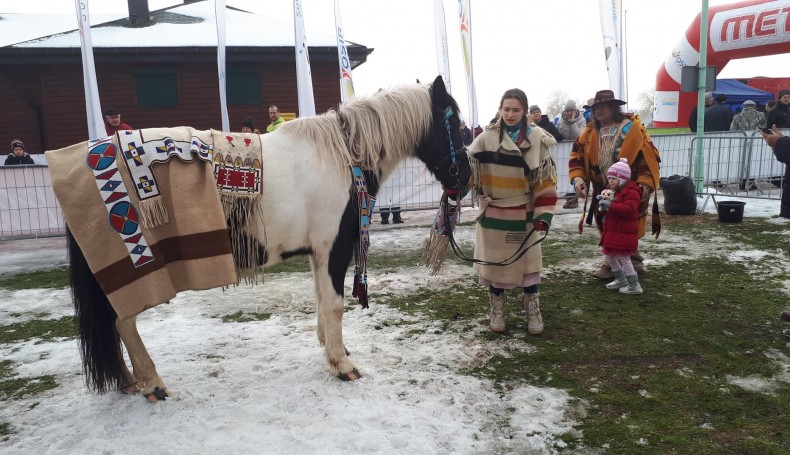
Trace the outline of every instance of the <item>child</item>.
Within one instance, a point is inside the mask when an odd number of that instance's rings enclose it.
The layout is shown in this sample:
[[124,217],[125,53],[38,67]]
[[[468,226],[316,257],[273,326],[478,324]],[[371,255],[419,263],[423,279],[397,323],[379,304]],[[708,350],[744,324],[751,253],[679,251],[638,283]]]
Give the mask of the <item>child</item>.
[[613,164],[607,172],[609,187],[614,193],[602,198],[599,204],[599,210],[606,213],[604,218],[600,244],[605,258],[615,276],[615,280],[606,285],[607,289],[619,289],[619,292],[627,294],[642,294],[642,289],[630,258],[636,252],[638,244],[638,209],[641,198],[641,192],[637,184],[631,180],[631,171],[625,158]]

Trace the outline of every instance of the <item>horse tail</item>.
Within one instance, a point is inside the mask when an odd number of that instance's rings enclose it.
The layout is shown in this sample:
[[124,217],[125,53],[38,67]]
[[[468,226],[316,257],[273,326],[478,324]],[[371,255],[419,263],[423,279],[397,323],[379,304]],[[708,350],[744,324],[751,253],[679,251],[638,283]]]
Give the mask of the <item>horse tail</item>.
[[101,394],[122,388],[128,375],[121,347],[121,340],[115,328],[115,322],[117,315],[89,267],[86,258],[69,229],[67,229],[67,240],[69,256],[72,297],[75,310],[75,315],[80,341],[80,347],[86,384],[88,388]]

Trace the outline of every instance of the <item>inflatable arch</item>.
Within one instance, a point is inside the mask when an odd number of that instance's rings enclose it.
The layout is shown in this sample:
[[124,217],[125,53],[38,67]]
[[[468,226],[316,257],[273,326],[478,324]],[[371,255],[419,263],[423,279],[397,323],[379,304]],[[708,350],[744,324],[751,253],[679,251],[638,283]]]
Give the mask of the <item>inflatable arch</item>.
[[[707,60],[708,65],[716,66],[719,72],[732,59],[763,56],[790,52],[790,0],[751,0],[709,8],[708,17],[709,35],[708,39]],[[681,68],[688,65],[695,66],[699,64],[700,25],[701,15],[699,13],[680,41],[659,70],[656,79],[656,100],[654,116],[654,127],[677,127],[686,126],[690,112],[697,102],[697,93],[680,93]]]

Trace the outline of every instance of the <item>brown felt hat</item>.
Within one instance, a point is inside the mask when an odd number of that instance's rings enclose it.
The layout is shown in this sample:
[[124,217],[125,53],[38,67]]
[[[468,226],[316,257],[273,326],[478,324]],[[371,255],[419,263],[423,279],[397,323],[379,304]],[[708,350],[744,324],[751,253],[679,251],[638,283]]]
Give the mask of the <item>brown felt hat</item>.
[[614,94],[612,90],[602,90],[597,92],[596,92],[593,103],[592,102],[591,107],[599,104],[606,103],[613,103],[618,105],[618,106],[627,104],[624,101],[616,99]]

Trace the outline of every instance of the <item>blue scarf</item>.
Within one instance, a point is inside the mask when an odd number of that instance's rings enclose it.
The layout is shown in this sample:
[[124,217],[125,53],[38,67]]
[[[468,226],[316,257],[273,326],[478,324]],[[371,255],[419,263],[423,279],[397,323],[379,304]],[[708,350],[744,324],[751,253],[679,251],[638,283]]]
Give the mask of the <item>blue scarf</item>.
[[[522,120],[517,124],[513,126],[510,126],[503,122],[506,131],[508,135],[517,146],[520,133],[521,128],[523,127],[525,122],[523,117]],[[528,135],[528,130],[527,133]]]

